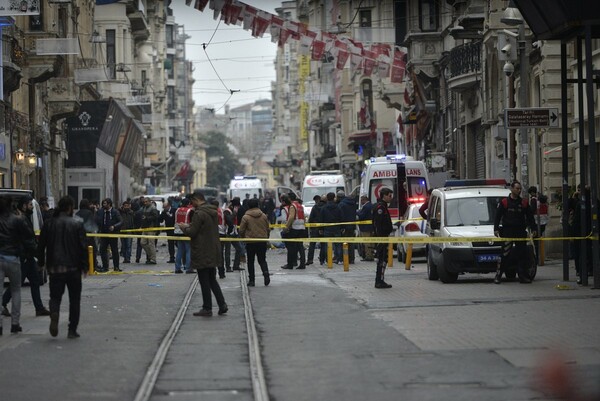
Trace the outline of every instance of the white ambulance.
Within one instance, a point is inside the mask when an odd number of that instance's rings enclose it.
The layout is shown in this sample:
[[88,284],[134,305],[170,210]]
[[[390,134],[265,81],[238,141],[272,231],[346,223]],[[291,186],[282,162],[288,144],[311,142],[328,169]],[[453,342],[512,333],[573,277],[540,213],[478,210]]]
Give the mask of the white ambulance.
[[[365,166],[361,177],[360,196],[367,195],[373,205],[377,202],[381,189],[386,188],[393,190],[394,196],[390,205],[389,209],[392,220],[399,219],[399,209],[403,209],[402,212],[406,210],[408,204],[422,204],[426,199],[429,186],[428,173],[424,162],[415,160],[412,157],[403,155],[388,155],[384,157],[373,157],[365,161]],[[398,180],[399,175],[402,185],[399,187]]]
[[325,195],[330,192],[336,193],[340,190],[342,190],[347,194],[349,194],[346,180],[344,175],[338,170],[324,170],[320,171],[312,171],[304,178],[301,197],[305,211],[305,215],[307,220],[315,203],[313,199],[316,195]]
[[230,182],[229,188],[227,192],[227,200],[229,201],[238,196],[242,202],[244,199],[259,198],[265,195],[264,194],[263,185],[261,180],[255,176],[235,176]]

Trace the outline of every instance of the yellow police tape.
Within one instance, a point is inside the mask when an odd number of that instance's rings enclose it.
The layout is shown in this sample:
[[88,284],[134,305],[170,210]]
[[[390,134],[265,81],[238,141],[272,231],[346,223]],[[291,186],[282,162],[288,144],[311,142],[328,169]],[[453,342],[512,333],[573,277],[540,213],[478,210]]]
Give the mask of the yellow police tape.
[[[392,243],[415,244],[441,243],[462,244],[469,242],[487,242],[491,244],[497,242],[504,242],[527,241],[533,240],[538,241],[588,240],[598,240],[590,234],[590,235],[583,237],[532,237],[518,238],[490,237],[330,237],[324,238],[320,237],[302,238],[270,238],[266,239],[258,238],[220,237],[221,242],[315,242],[338,243]],[[160,239],[182,241],[190,241],[190,237],[182,236],[153,235],[117,234],[110,234],[88,233],[87,236],[101,238],[133,238]]]

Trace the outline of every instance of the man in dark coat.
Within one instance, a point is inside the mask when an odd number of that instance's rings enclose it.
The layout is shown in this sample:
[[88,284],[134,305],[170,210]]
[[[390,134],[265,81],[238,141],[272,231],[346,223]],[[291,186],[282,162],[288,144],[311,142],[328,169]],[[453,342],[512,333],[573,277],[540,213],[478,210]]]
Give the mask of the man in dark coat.
[[50,334],[55,338],[58,334],[58,329],[60,306],[63,294],[66,286],[69,293],[69,314],[68,339],[74,339],[80,337],[77,331],[80,317],[80,304],[82,285],[82,272],[84,276],[88,270],[86,233],[81,221],[73,218],[74,201],[71,197],[67,196],[60,199],[54,217],[42,227],[38,248],[38,264],[46,267],[49,275],[51,324],[49,328]]
[[[163,206],[163,210],[159,216],[159,225],[163,222],[165,223],[165,227],[172,228],[174,227],[175,219],[175,214],[177,209],[171,206],[171,201],[169,200],[164,202]],[[168,245],[169,259],[167,263],[175,263],[175,240],[167,240]],[[167,235],[172,235],[174,231],[167,231]]]
[[[344,191],[341,190],[337,192],[338,204],[338,208],[340,209],[341,221],[344,222],[352,222],[349,224],[345,224],[341,226],[341,237],[355,238],[356,218],[357,205],[354,199],[346,196]],[[355,251],[354,253],[355,245],[351,241],[348,245],[349,263],[354,264],[355,260]]]
[[[320,223],[321,219],[321,210],[325,203],[325,198],[320,195],[315,195],[313,199],[315,204],[311,210],[308,221],[309,224],[316,224]],[[314,255],[317,242],[312,240],[309,244],[309,246],[306,265],[311,265],[314,261]],[[317,226],[318,227],[309,227],[310,238],[316,238],[320,237],[319,230],[321,229]]]
[[[361,198],[361,208],[357,212],[357,220],[364,222],[368,220],[369,224],[359,224],[359,232],[361,237],[373,237],[373,227],[372,222],[373,206],[369,199],[369,197],[364,194]],[[363,257],[363,261],[374,261],[374,248],[372,243],[363,243],[364,250]]]
[[[326,194],[327,203],[321,208],[321,223],[340,223],[341,221],[341,214],[337,204],[335,201],[336,194],[332,192]],[[338,224],[333,225],[325,225],[322,230],[323,236],[326,238],[341,237],[341,226]],[[333,244],[333,255],[334,263],[343,263],[342,258],[342,248],[341,243],[338,242]],[[319,258],[321,265],[323,265],[327,257],[328,242],[322,242],[321,245]]]
[[221,263],[221,249],[218,225],[217,207],[207,202],[202,191],[196,189],[192,196],[192,204],[196,207],[190,224],[182,223],[178,225],[182,230],[184,235],[191,238],[191,268],[196,270],[201,288],[203,301],[202,308],[193,315],[207,317],[212,316],[212,294],[214,294],[219,307],[218,314],[222,315],[228,312],[228,307],[226,303],[219,284],[216,278],[217,268]]
[[[380,197],[373,211],[373,221],[374,235],[377,237],[387,237],[393,232],[393,227],[390,214],[388,208],[389,204],[393,198],[393,193],[391,189],[387,188],[383,188],[380,192]],[[388,243],[378,243],[376,246],[377,260],[378,258],[376,271],[375,288],[383,289],[390,288],[393,286],[384,281],[385,270],[388,263]]]
[[[102,207],[96,214],[96,222],[99,228],[99,232],[103,234],[117,234],[120,230],[122,223],[120,212],[113,208],[113,201],[109,198],[107,198],[102,201]],[[97,271],[102,272],[108,272],[109,268],[108,248],[110,245],[113,261],[113,268],[115,272],[121,271],[119,265],[118,238],[114,237],[100,237],[100,255],[102,262],[102,268]]]
[[[121,230],[129,230],[134,228],[134,214],[131,208],[131,203],[129,200],[125,200],[122,204],[120,211],[122,222]],[[132,238],[123,237],[121,240],[121,256],[124,258],[123,263],[130,263],[132,248]]]

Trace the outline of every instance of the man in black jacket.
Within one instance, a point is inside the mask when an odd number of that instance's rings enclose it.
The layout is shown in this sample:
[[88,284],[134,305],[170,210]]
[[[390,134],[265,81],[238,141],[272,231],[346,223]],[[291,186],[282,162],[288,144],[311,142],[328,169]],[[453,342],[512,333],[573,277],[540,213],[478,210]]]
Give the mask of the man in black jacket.
[[[390,215],[388,209],[388,205],[393,198],[393,193],[391,189],[387,188],[383,188],[380,192],[380,197],[373,211],[373,225],[375,237],[388,237],[393,230],[393,227]],[[386,283],[384,280],[385,269],[388,263],[388,243],[378,243],[376,246],[376,253],[378,259],[376,273],[375,288],[385,289],[393,286]]]
[[[119,232],[122,225],[122,219],[119,211],[113,208],[113,204],[111,198],[107,198],[102,201],[102,208],[96,213],[96,221],[98,225],[100,234],[116,234]],[[98,272],[108,272],[109,268],[108,254],[107,251],[110,245],[113,262],[113,268],[115,272],[122,271],[119,267],[118,237],[100,237],[100,249],[99,249],[102,262],[102,269]]]
[[[321,195],[315,195],[313,199],[315,203],[310,213],[308,221],[309,224],[316,224],[320,223],[321,219],[321,209],[325,204],[325,197],[321,197]],[[306,265],[311,265],[314,261],[314,255],[317,242],[312,240],[309,244],[309,246]],[[316,238],[320,237],[320,230],[318,226],[316,227],[309,227],[310,238]]]
[[[496,212],[494,224],[494,235],[498,237],[513,238],[527,238],[527,226],[531,229],[532,234],[535,238],[537,229],[528,201],[520,197],[522,188],[520,182],[515,180],[511,183],[510,190],[510,195],[499,202]],[[518,241],[506,241],[503,245],[503,252],[501,259],[494,281],[496,284],[500,284],[502,273],[505,269],[506,262],[511,258],[517,261],[517,270],[520,282],[528,284],[532,281],[528,273],[528,265],[530,261],[526,242],[523,240]],[[502,224],[502,233],[500,233],[500,224]]]
[[[21,270],[19,258],[23,250],[28,253],[35,252],[35,242],[31,240],[31,232],[23,218],[13,213],[11,209],[12,202],[9,197],[1,196],[0,199],[0,283],[3,283],[5,275],[9,279],[12,296],[11,333],[17,333],[22,331],[20,324],[21,296]],[[2,335],[2,317],[0,317],[0,335]]]
[[[175,214],[177,209],[171,206],[171,202],[172,201],[168,200],[163,203],[163,210],[160,214],[158,223],[160,224],[164,222],[166,228],[173,228],[175,223]],[[175,263],[175,240],[167,240],[168,245],[169,259],[167,263]],[[173,235],[173,231],[167,231],[167,235]]]
[[[121,217],[122,221],[121,230],[129,230],[134,228],[134,214],[131,208],[131,203],[129,199],[128,199],[123,202],[120,210],[119,210]],[[132,238],[123,237],[121,240],[121,251],[120,253],[123,258],[123,263],[130,263],[132,248]]]
[[[32,220],[33,208],[33,198],[30,196],[25,196],[18,201],[17,206],[17,212],[23,218],[29,229],[29,236],[27,241],[34,244],[33,250],[28,252],[22,252],[20,257],[21,269],[21,283],[24,284],[26,278],[29,282],[32,299],[36,312],[36,316],[48,316],[50,313],[43,304],[40,293],[41,277],[35,259],[35,246],[36,242]],[[9,286],[5,291],[2,297],[3,312],[6,310],[6,306],[9,302],[11,298],[11,289]],[[47,222],[50,218],[45,219]]]
[[58,334],[58,329],[60,306],[63,294],[66,286],[69,293],[69,315],[68,338],[72,339],[80,337],[77,331],[80,315],[80,304],[82,285],[82,273],[86,274],[88,267],[86,247],[86,235],[83,224],[80,220],[72,218],[73,214],[74,202],[71,197],[65,196],[59,200],[57,209],[53,218],[42,227],[38,248],[38,264],[46,267],[49,275],[51,324],[49,328],[50,334],[55,338]]

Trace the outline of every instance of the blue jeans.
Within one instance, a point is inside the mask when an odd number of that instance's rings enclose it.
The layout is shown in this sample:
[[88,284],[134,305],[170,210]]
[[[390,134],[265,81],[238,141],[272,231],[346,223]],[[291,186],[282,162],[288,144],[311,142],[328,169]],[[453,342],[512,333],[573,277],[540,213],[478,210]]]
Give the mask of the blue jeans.
[[[21,310],[21,270],[20,261],[17,256],[5,255],[0,254],[0,283],[4,283],[4,276],[8,277],[12,296],[11,319],[12,325],[19,325]],[[0,327],[2,327],[2,319],[0,319]]]
[[[191,250],[190,241],[177,241],[177,251],[175,261],[175,269],[178,270],[182,269],[187,271],[190,267],[191,257]],[[185,264],[182,264],[182,259],[184,255],[185,251]]]
[[132,238],[121,238],[121,255],[123,256],[124,260],[129,262],[131,258]]

